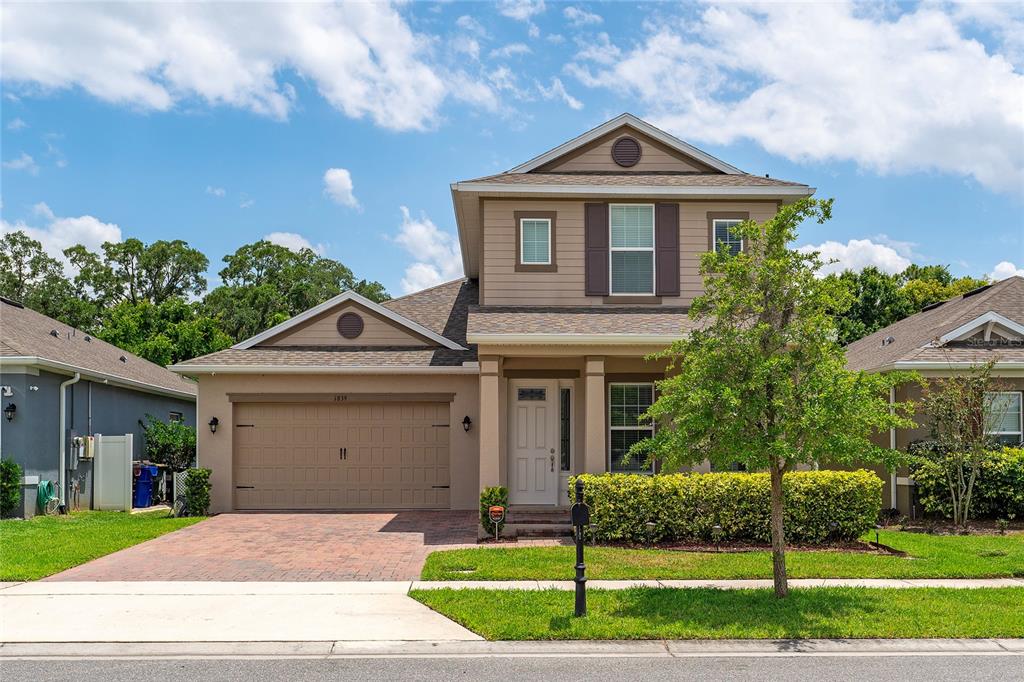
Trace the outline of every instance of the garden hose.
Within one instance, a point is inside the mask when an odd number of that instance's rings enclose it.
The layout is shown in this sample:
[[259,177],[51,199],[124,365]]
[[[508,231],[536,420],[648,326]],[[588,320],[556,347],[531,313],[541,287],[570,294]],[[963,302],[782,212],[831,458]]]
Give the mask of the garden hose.
[[38,483],[37,490],[37,504],[41,513],[46,514],[51,514],[55,512],[59,504],[53,482],[49,480],[42,480]]

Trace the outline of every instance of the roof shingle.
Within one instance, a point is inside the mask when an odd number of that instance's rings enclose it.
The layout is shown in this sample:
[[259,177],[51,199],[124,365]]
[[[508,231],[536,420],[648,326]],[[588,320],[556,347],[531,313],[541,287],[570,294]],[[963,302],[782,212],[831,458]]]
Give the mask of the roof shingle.
[[584,172],[566,173],[536,172],[526,173],[505,173],[468,180],[461,182],[483,184],[512,185],[625,186],[704,187],[736,187],[769,186],[808,187],[804,184],[747,174],[699,173],[644,173]]

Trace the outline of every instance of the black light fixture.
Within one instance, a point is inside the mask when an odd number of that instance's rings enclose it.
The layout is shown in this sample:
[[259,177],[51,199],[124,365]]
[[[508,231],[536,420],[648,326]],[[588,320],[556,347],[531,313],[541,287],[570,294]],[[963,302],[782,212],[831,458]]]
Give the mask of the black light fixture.
[[4,410],[3,410],[7,421],[10,422],[14,419],[16,412],[16,405],[13,403],[8,403]]
[[462,424],[465,432],[470,432],[472,425],[472,420],[467,414],[462,421]]
[[216,433],[219,424],[219,420],[216,416],[212,417],[208,423],[211,433]]

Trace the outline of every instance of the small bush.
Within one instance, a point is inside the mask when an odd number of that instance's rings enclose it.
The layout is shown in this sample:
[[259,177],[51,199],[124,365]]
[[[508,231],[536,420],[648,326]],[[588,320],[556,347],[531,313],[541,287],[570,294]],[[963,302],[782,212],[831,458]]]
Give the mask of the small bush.
[[[768,473],[714,473],[710,474],[680,474],[649,476],[621,474],[583,475],[586,500],[591,510],[591,537],[600,540],[629,542],[714,540],[770,542],[770,482]],[[870,471],[830,471],[790,472],[783,477],[786,540],[791,542],[808,543],[854,540],[873,527],[881,509],[882,480]],[[717,534],[713,529],[716,525],[722,528]],[[647,527],[648,521],[654,524],[653,530]]]
[[209,479],[212,470],[201,468],[195,468],[186,470],[184,492],[189,516],[206,516],[210,505],[210,495],[211,485]]
[[[981,460],[973,491],[970,511],[972,518],[992,518],[1024,515],[1024,448],[1007,448],[990,452]],[[926,512],[939,513],[948,518],[952,516],[952,504],[942,466],[936,462],[921,458],[913,460],[911,472],[917,486],[918,498]]]
[[196,452],[196,435],[194,429],[179,422],[163,422],[151,415],[147,415],[147,423],[143,425],[145,449],[145,455],[148,460],[155,463],[167,465],[172,471],[183,471],[192,465],[195,460]]
[[497,505],[505,508],[507,517],[508,499],[508,492],[507,488],[500,486],[486,488],[481,492],[480,499],[480,522],[484,529],[489,535],[493,536],[501,530],[505,523],[504,519],[500,524],[495,524],[490,520],[488,512],[489,507]]
[[0,460],[0,516],[6,517],[12,515],[17,509],[21,501],[21,492],[22,466],[10,459]]

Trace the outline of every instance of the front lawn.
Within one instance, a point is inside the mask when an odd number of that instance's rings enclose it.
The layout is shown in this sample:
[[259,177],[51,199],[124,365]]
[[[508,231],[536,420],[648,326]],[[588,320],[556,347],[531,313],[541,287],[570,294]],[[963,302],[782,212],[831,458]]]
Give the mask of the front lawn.
[[636,588],[624,590],[588,590],[588,616],[573,618],[573,591],[542,591],[466,589],[418,590],[411,593],[414,598],[489,640],[611,639],[846,638],[1024,638],[1024,588],[966,589],[919,588],[915,589],[824,588],[793,590],[787,599],[776,599],[770,590],[739,590]]
[[[787,568],[791,578],[955,578],[1024,577],[1024,534],[1005,535],[939,536],[896,531],[881,531],[880,543],[908,553],[907,557],[866,552],[818,551],[787,551]],[[587,576],[591,579],[751,579],[772,578],[770,552],[764,551],[711,553],[595,546],[587,546],[586,553]],[[575,551],[572,546],[520,547],[474,548],[434,552],[428,556],[421,575],[424,580],[571,580],[574,574]]]
[[73,513],[66,516],[38,516],[29,520],[10,519],[0,521],[0,581],[22,581],[42,578],[119,550],[196,523],[203,518],[170,518],[165,511],[135,514],[90,511]]

